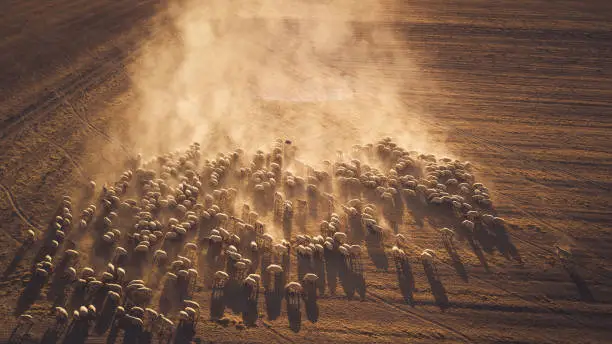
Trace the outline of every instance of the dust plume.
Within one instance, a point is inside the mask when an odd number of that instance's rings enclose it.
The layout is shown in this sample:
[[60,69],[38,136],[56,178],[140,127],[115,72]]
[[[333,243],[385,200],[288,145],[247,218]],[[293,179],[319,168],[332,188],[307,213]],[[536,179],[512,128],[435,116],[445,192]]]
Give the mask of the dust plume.
[[242,147],[250,151],[267,146],[276,138],[290,139],[298,144],[303,159],[321,161],[323,157],[340,149],[345,150],[356,144],[372,142],[384,136],[391,136],[406,148],[435,153],[439,152],[428,140],[427,130],[416,121],[423,115],[416,96],[407,99],[401,93],[409,87],[424,87],[417,68],[408,55],[408,47],[390,25],[393,2],[338,0],[334,1],[296,0],[278,1],[262,0],[174,1],[164,12],[149,42],[145,44],[142,54],[132,68],[133,83],[138,99],[133,113],[136,117],[132,126],[135,147],[146,156],[186,147],[191,142],[198,142],[211,153]]

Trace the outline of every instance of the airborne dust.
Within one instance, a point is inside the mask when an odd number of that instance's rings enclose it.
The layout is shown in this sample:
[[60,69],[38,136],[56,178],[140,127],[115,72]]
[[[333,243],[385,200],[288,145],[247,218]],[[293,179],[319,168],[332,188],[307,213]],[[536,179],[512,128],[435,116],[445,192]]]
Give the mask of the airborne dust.
[[269,146],[276,138],[290,139],[299,146],[301,159],[312,162],[331,157],[336,150],[348,151],[352,145],[370,143],[384,136],[391,136],[406,148],[431,153],[445,153],[429,141],[427,129],[417,121],[423,116],[418,96],[405,96],[416,87],[425,87],[416,65],[409,56],[409,47],[391,24],[393,5],[391,1],[279,1],[224,0],[220,1],[185,1],[179,4],[175,2],[165,9],[153,28],[150,40],[144,43],[141,55],[131,69],[133,86],[137,99],[131,114],[133,121],[131,127],[134,146],[145,157],[187,147],[191,142],[199,142],[209,153],[224,152],[240,147],[250,152]]

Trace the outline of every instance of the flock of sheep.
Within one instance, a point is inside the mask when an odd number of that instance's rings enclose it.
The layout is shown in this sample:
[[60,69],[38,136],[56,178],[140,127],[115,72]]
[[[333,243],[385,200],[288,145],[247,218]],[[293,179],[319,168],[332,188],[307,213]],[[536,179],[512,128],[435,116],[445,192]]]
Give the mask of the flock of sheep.
[[[395,264],[401,289],[409,280],[409,240],[399,232],[408,212],[418,222],[424,219],[440,230],[442,241],[451,256],[455,253],[455,239],[467,240],[477,253],[493,239],[501,252],[520,261],[512,247],[504,247],[504,220],[495,216],[488,188],[476,182],[469,163],[405,150],[387,137],[374,144],[356,145],[349,154],[339,152],[335,162],[325,161],[316,168],[299,161],[294,143],[277,139],[269,152],[258,150],[251,159],[240,149],[205,160],[197,142],[185,151],[170,153],[146,162],[135,159],[113,184],[98,187],[94,182],[78,197],[65,196],[45,233],[27,232],[24,247],[40,247],[23,299],[35,298],[46,285],[55,305],[55,322],[44,334],[50,340],[80,341],[91,334],[140,338],[145,335],[160,341],[191,339],[203,310],[193,297],[200,285],[210,292],[210,319],[222,320],[228,311],[241,315],[245,326],[255,325],[259,317],[260,293],[264,296],[267,318],[279,317],[283,299],[291,326],[301,321],[302,304],[308,319],[315,322],[318,317],[317,297],[326,293],[335,294],[339,285],[348,298],[365,298],[367,284],[363,266],[367,251],[378,249],[382,255],[389,253]],[[427,249],[420,253],[420,259],[431,284],[438,281],[434,250]],[[11,337],[17,342],[30,331],[34,320],[25,306]],[[385,251],[385,242],[394,245]]]

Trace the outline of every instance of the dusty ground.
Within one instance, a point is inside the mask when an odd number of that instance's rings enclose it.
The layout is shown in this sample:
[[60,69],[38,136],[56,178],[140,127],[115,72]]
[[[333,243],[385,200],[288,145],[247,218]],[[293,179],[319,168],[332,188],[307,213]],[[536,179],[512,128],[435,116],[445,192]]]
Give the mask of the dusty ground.
[[[304,322],[300,333],[292,333],[285,318],[246,331],[206,322],[200,325],[198,336],[202,341],[235,342],[368,342],[583,343],[608,342],[612,334],[612,272],[608,263],[612,255],[611,169],[612,153],[612,24],[608,19],[612,6],[606,1],[430,1],[412,0],[389,16],[406,37],[411,55],[428,78],[437,85],[435,93],[427,89],[405,89],[407,96],[416,92],[423,96],[425,109],[433,115],[423,120],[454,153],[474,162],[485,181],[492,186],[500,214],[512,222],[512,237],[526,264],[521,268],[496,255],[486,256],[491,270],[488,274],[466,247],[461,251],[470,279],[461,280],[450,265],[439,266],[452,306],[444,312],[436,307],[422,271],[416,270],[417,287],[415,308],[404,303],[393,273],[382,273],[369,264],[366,271],[370,293],[364,302],[325,297],[321,302],[321,320],[314,324]],[[23,231],[31,227],[43,228],[64,191],[88,179],[109,180],[105,172],[90,167],[124,158],[131,149],[117,145],[123,110],[132,97],[125,67],[138,42],[149,34],[147,23],[160,3],[152,1],[47,1],[29,0],[0,3],[0,82],[0,268],[4,273],[0,284],[2,331],[11,331],[16,300],[22,290],[32,255],[10,266]],[[556,242],[573,248],[587,286],[579,288],[552,258]],[[413,236],[415,248],[440,246],[431,232],[406,227],[402,230]],[[39,299],[31,311],[42,320],[35,328],[39,333],[47,326],[49,303]],[[338,64],[363,64],[363,68],[373,68],[362,61],[340,58]],[[198,299],[206,305],[209,294],[202,291]],[[384,68],[404,68],[392,62]]]

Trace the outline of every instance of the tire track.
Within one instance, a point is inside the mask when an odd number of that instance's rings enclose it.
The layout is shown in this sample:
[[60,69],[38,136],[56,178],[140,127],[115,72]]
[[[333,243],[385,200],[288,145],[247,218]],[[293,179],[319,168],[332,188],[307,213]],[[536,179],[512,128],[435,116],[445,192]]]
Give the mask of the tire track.
[[35,222],[28,219],[23,211],[18,205],[16,201],[14,196],[8,187],[1,183],[0,184],[0,189],[2,189],[7,196],[13,210],[24,223],[28,225],[31,229],[35,230],[39,234],[43,232],[43,231],[39,229],[39,225],[35,224]]
[[[462,136],[467,137],[484,144],[498,148],[498,149],[507,151],[524,160],[531,162],[532,166],[536,166],[537,162],[534,158],[527,154],[519,152],[512,148],[502,144],[496,143],[486,139],[468,133],[465,129],[453,128],[452,130],[459,132]],[[560,167],[553,167],[555,168],[540,169],[541,171],[553,174],[565,173],[560,177],[569,177],[582,180],[594,186],[607,191],[612,191],[609,187],[591,179],[579,177],[568,170]],[[541,185],[548,187],[540,182],[535,182]],[[444,129],[448,131],[449,127]],[[439,128],[443,128],[442,126],[438,126]]]
[[[90,68],[86,68],[85,72],[66,76],[59,81],[57,86],[53,87],[53,90],[29,105],[20,113],[10,116],[0,123],[0,139],[4,139],[15,127],[19,128],[27,119],[36,120],[44,114],[57,110],[59,105],[56,101],[56,93],[63,94],[71,98],[76,96],[79,91],[85,90],[96,87],[103,84],[109,80],[120,68],[121,63],[128,63],[133,60],[140,50],[140,46],[136,48],[133,52],[123,52],[119,47],[114,46],[112,50],[100,59],[103,63],[95,63]],[[138,7],[125,11],[122,15],[132,14]],[[101,20],[100,25],[105,24]],[[127,55],[122,57],[124,53]]]
[[[83,21],[82,16],[77,16],[66,21],[60,24],[56,29],[60,31],[69,29],[79,23],[89,28],[84,34],[107,26],[105,20],[115,23],[116,22],[123,23],[127,22],[129,18],[134,16],[140,8],[146,4],[152,3],[148,0],[133,6],[126,8],[115,8],[117,4],[107,6],[109,10],[101,14],[96,11],[93,15],[92,20],[87,21]],[[40,33],[33,31],[23,33],[45,46],[55,43],[44,36],[44,33]],[[14,122],[17,118],[24,114],[16,114],[8,118],[3,122]],[[38,100],[22,111],[28,114],[34,104],[44,102],[44,100]],[[113,36],[106,43],[110,42],[114,39],[121,36],[121,33],[114,32]],[[72,78],[72,80],[67,82],[68,85],[76,82],[76,78]],[[137,24],[144,19],[137,20],[132,24]],[[68,56],[61,50],[60,55]],[[104,56],[100,59],[104,61],[108,59]],[[115,28],[112,25],[107,29]],[[67,61],[71,61],[71,58],[67,58]],[[57,82],[60,83],[65,80],[61,80]],[[64,79],[70,78],[67,75]],[[121,2],[118,6],[122,6]],[[101,7],[97,5],[95,8]],[[137,15],[138,18],[143,17]]]
[[77,161],[73,158],[69,152],[59,145],[55,143],[51,140],[47,139],[47,142],[52,146],[61,151],[63,154],[75,168],[82,178],[86,183],[90,181],[91,177],[86,174],[83,169]]
[[272,325],[268,324],[262,320],[261,323],[264,327],[264,328],[268,330],[272,333],[286,342],[294,343],[296,342],[292,339],[282,334],[271,326]]
[[89,87],[98,86],[109,80],[113,73],[117,70],[116,66],[120,60],[119,56],[121,52],[115,51],[105,57],[106,62],[100,65],[97,64],[85,72],[82,79],[78,76],[74,77],[67,76],[55,90],[50,92],[34,103],[27,106],[23,113],[14,115],[3,121],[0,126],[0,139],[4,139],[16,126],[19,131],[25,124],[26,120],[36,120],[45,115],[58,109],[59,104],[56,100],[55,94],[57,89],[61,89],[63,94],[73,95],[79,90]]
[[66,96],[61,96],[58,92],[54,90],[57,99],[70,109],[73,114],[93,131],[99,135],[105,138],[107,142],[116,144],[121,148],[128,157],[134,157],[134,152],[124,146],[120,141],[115,139],[111,136],[90,122],[90,120],[85,116],[80,115],[79,111],[75,107],[72,102],[68,101]]
[[473,342],[471,338],[460,331],[453,328],[438,321],[430,319],[429,318],[412,311],[403,308],[395,305],[377,294],[370,291],[366,291],[367,294],[371,296],[371,300],[372,299],[378,300],[384,304],[394,309],[411,317],[416,318],[420,320],[443,329],[458,336],[463,339],[464,342],[469,343]]

